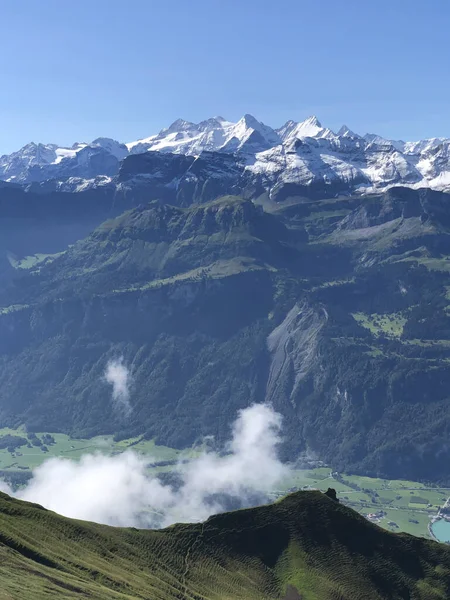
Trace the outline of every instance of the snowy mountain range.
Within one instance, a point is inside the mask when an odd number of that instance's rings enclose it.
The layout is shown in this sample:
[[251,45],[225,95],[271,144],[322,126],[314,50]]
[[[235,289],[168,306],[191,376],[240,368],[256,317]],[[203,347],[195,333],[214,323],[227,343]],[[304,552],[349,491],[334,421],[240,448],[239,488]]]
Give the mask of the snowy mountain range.
[[[70,149],[53,144],[28,144],[16,152],[0,157],[0,179],[12,183],[46,186],[46,188],[73,191],[104,185],[116,185],[122,166],[135,154],[160,153],[193,157],[188,164],[200,157],[212,159],[216,167],[221,158],[212,158],[212,153],[220,153],[226,163],[225,155],[232,155],[234,164],[247,184],[256,182],[272,197],[281,187],[288,190],[292,185],[297,193],[309,194],[308,189],[327,195],[374,192],[398,185],[416,188],[425,187],[446,191],[450,191],[450,138],[438,138],[409,142],[388,140],[374,134],[359,135],[344,126],[337,132],[322,126],[316,117],[310,117],[302,122],[289,121],[278,129],[273,129],[250,115],[246,115],[235,123],[218,116],[196,124],[179,119],[155,135],[124,144],[108,138],[99,138],[90,143],[75,143]],[[168,185],[176,185],[182,174],[174,174]],[[147,169],[143,175],[148,178],[159,175]]]

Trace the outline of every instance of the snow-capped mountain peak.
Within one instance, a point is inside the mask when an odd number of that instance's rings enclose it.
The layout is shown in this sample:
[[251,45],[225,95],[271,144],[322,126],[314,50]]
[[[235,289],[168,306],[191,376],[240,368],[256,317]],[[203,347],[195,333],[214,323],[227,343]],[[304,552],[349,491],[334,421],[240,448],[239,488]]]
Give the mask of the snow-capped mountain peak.
[[258,121],[253,115],[249,114],[245,114],[239,121],[237,125],[243,125],[248,128],[252,128],[256,130],[260,129],[263,124]]
[[296,137],[300,137],[320,137],[325,130],[324,129],[319,121],[316,116],[311,116],[302,122],[298,123],[296,129],[295,127]]
[[13,181],[17,180],[23,170],[38,165],[43,165],[50,164],[57,159],[57,146],[53,144],[46,144],[30,142],[17,151],[9,155],[4,155],[0,157],[0,177],[5,180],[9,181]]
[[329,129],[323,127],[316,116],[311,116],[301,122],[288,121],[284,126],[277,130],[284,144],[291,146],[295,143],[295,140],[307,138],[326,138],[331,139],[337,136]]
[[258,120],[250,114],[246,114],[235,124],[227,128],[227,134],[224,143],[219,150],[227,152],[248,151],[252,151],[256,152],[265,150],[281,143],[281,139],[275,131]]
[[315,115],[311,115],[306,119],[302,122],[301,121],[300,125],[305,128],[311,127],[312,128],[322,129],[322,125],[318,119]]
[[0,157],[0,179],[17,183],[58,182],[66,189],[72,189],[75,181],[77,190],[92,186],[109,184],[119,170],[119,163],[130,154],[141,154],[149,151],[198,157],[204,153],[205,162],[213,160],[211,153],[215,152],[214,163],[222,175],[233,164],[251,182],[256,177],[257,186],[264,185],[268,191],[281,189],[285,185],[300,185],[303,191],[313,184],[326,195],[335,187],[342,193],[366,192],[383,189],[395,185],[406,185],[450,190],[450,139],[439,138],[410,142],[390,140],[375,134],[360,136],[344,124],[336,133],[321,124],[317,117],[311,116],[300,122],[290,120],[278,129],[273,129],[250,114],[246,114],[236,122],[229,121],[220,116],[212,117],[199,123],[178,119],[158,133],[142,139],[123,144],[113,139],[101,137],[89,143],[77,143],[70,147],[31,142],[16,152]]
[[273,129],[263,124],[250,114],[246,114],[236,123],[228,121],[221,117],[214,117],[196,124],[181,119],[177,120],[166,129],[161,130],[158,134],[140,140],[127,143],[126,145],[130,153],[134,154],[149,151],[169,152],[177,154],[199,155],[203,150],[226,152],[253,152],[262,151],[268,148],[281,143],[281,139]]
[[128,155],[128,150],[125,144],[123,144],[113,139],[101,137],[94,140],[89,146],[97,147],[101,147],[114,156],[120,161]]
[[182,132],[191,130],[196,128],[196,125],[194,123],[184,120],[180,118],[176,120],[167,128],[162,130],[160,134],[164,132],[166,134]]
[[339,137],[350,138],[359,138],[362,136],[360,136],[351,130],[348,126],[344,124],[338,131],[336,135]]
[[220,129],[224,129],[233,124],[220,116],[216,116],[218,117],[213,117],[206,120],[200,122],[197,126],[199,130],[204,131]]

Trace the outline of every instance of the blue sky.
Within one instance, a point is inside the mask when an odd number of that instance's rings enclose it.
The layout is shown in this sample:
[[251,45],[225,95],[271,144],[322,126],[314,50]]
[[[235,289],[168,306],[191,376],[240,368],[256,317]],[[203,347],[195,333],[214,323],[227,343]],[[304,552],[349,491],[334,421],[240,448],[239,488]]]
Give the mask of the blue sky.
[[2,92],[0,96],[0,154],[13,151],[31,140],[67,144],[106,135],[126,142],[150,135],[180,117],[195,121],[219,114],[233,121],[248,112],[271,126],[279,126],[289,118],[301,120],[315,113],[324,125],[337,129],[344,122],[359,133],[376,132],[391,138],[414,139],[450,135],[449,95],[450,91],[449,0],[290,0],[76,0],[2,0],[0,4],[0,32]]

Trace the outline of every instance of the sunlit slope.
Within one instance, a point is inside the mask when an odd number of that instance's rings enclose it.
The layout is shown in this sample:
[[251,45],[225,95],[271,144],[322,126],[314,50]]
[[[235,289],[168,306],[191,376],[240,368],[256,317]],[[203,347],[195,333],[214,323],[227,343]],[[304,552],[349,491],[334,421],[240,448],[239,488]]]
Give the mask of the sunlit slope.
[[356,600],[361,599],[446,599],[450,593],[450,550],[442,545],[406,535],[390,534],[371,524],[351,510],[329,499],[319,492],[298,492],[276,504],[212,517],[204,524],[179,525],[159,531],[114,528],[66,519],[36,506],[0,495],[0,598],[23,599],[68,598],[117,599],[123,598],[182,599],[258,599],[267,598]]

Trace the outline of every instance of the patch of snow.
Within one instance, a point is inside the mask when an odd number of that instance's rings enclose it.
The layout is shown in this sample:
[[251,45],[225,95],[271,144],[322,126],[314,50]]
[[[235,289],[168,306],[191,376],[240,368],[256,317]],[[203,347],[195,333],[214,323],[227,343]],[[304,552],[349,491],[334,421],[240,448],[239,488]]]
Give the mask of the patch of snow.
[[55,152],[56,154],[56,159],[51,164],[59,164],[63,159],[68,158],[73,158],[79,150],[86,146],[86,144],[77,144],[76,147],[69,148],[61,147],[56,148]]

